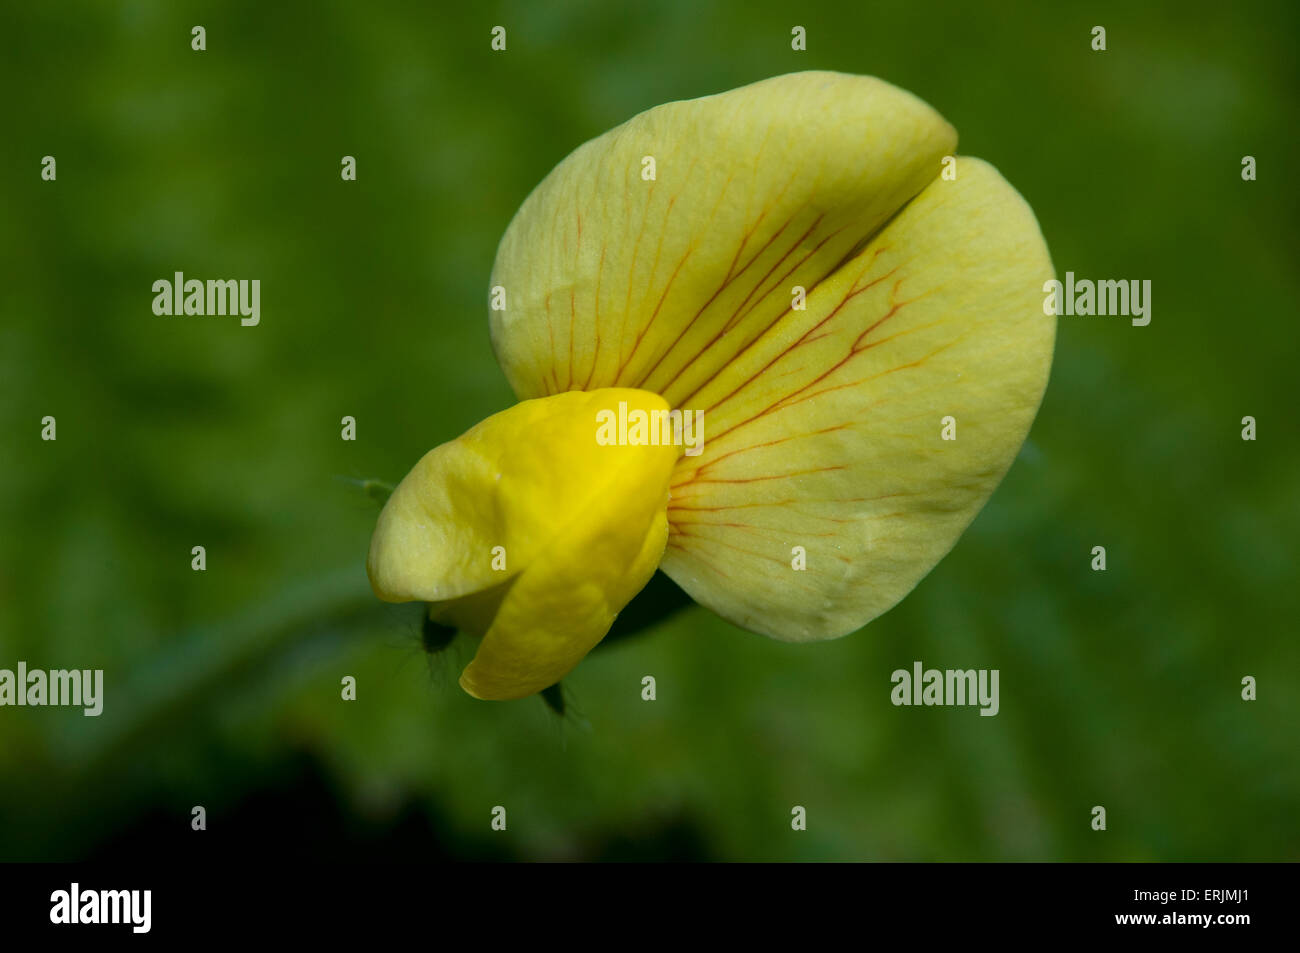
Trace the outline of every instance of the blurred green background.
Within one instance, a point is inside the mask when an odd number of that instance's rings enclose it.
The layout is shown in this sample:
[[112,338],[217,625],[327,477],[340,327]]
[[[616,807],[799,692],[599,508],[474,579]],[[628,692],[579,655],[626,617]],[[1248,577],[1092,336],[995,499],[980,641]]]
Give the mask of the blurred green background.
[[[1296,4],[952,3],[429,3],[84,2],[5,4],[0,16],[0,263],[0,666],[104,668],[104,715],[54,708],[0,708],[0,859],[35,859],[270,852],[331,858],[1099,860],[1300,859],[1296,543],[1300,530],[1296,405],[1297,195]],[[541,702],[477,703],[455,685],[468,645],[429,658],[420,648],[419,609],[380,605],[369,593],[363,560],[378,509],[352,479],[398,480],[423,453],[513,401],[488,345],[485,292],[497,241],[527,192],[571,149],[648,107],[810,67],[874,74],[922,96],[960,130],[962,152],[991,160],[1034,206],[1060,274],[1153,280],[1153,322],[1062,317],[1052,381],[1028,444],[1004,484],[950,556],[895,610],[845,640],[798,647],[742,632],[697,607],[597,651],[566,681],[563,719]],[[151,282],[174,272],[262,279],[262,323],[153,316]],[[1001,670],[1001,713],[891,706],[889,673],[913,662]],[[1089,571],[1092,546],[1107,546],[1109,571]],[[488,31],[507,26],[508,52],[492,53]],[[190,831],[191,806],[207,807],[208,832]],[[490,831],[492,806],[508,807],[509,830]],[[658,677],[658,701],[640,700],[642,675]],[[793,24],[807,27],[808,52],[789,49]],[[358,181],[340,181],[341,156],[357,157]],[[190,548],[207,546],[207,572],[190,571]],[[1259,181],[1241,181],[1241,156],[1257,157]],[[57,157],[57,182],[40,181],[41,156]],[[40,441],[42,416],[57,417],[58,442]],[[341,676],[358,678],[358,700],[340,701]],[[1108,831],[1090,830],[1092,805],[1108,808]],[[192,25],[207,28],[207,52],[190,51]],[[342,415],[357,417],[357,442],[340,440]],[[1242,676],[1258,678],[1258,701],[1240,700]],[[790,830],[794,804],[808,808],[808,831]],[[1108,52],[1089,49],[1095,24],[1108,29]],[[1258,418],[1258,441],[1239,439],[1245,414]]]

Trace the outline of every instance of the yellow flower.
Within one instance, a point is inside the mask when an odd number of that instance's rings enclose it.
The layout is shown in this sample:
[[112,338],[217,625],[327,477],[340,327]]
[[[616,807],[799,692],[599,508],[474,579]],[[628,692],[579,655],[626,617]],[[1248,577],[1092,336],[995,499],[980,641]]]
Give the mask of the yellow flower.
[[[385,601],[429,601],[431,617],[483,637],[460,683],[477,698],[521,698],[554,684],[603,638],[617,614],[660,567],[697,601],[743,628],[793,642],[839,637],[857,629],[901,600],[954,544],[1001,479],[1025,438],[1048,380],[1056,323],[1041,307],[1041,287],[1054,273],[1033,212],[989,164],[955,154],[956,131],[919,98],[876,79],[821,71],[777,77],[719,95],[658,106],[584,145],[559,164],[524,202],[500,244],[491,282],[505,308],[490,311],[493,348],[520,402],[425,456],[398,486],[379,518],[367,563],[373,589]],[[647,442],[668,409],[703,413],[700,447]]]

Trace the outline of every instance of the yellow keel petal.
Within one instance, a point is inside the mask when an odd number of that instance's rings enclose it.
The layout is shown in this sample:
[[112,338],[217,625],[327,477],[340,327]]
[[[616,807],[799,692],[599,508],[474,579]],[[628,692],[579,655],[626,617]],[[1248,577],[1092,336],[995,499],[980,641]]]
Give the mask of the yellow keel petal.
[[632,389],[606,389],[587,393],[573,392],[521,403],[482,422],[461,437],[428,453],[399,484],[382,512],[371,545],[368,570],[375,593],[388,601],[427,600],[431,618],[486,637],[462,681],[467,691],[484,698],[512,698],[536,692],[560,679],[605,635],[618,612],[644,586],[657,567],[667,536],[668,481],[681,448],[663,440],[663,431],[610,428],[601,421],[668,412],[660,396]]
[[[619,611],[645,586],[660,564],[668,534],[665,510],[668,470],[661,471],[658,492],[641,494],[635,506],[618,496],[624,490],[611,488],[612,495],[594,499],[592,508],[565,538],[555,540],[544,560],[528,570],[510,587],[475,657],[463,672],[459,684],[470,694],[481,699],[508,699],[529,696],[563,679],[607,633]],[[614,526],[644,525],[647,520],[650,525],[639,542],[633,533],[612,530]]]
[[588,393],[571,393],[544,400],[527,400],[481,422],[459,438],[429,451],[400,483],[382,510],[371,544],[367,567],[375,594],[388,601],[446,601],[499,585],[536,559],[557,529],[571,522],[585,507],[590,483],[617,462],[617,449],[596,444],[596,413],[602,409],[616,408],[620,402],[650,410],[667,406],[656,395],[629,389],[609,389]]

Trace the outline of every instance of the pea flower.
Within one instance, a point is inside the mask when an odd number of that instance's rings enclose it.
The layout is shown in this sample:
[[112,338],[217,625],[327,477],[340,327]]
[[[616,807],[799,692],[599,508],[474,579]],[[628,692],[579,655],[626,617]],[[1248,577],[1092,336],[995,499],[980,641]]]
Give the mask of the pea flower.
[[[905,597],[954,544],[1009,468],[1036,414],[1050,371],[1056,324],[1041,308],[1041,289],[1054,271],[1031,208],[991,166],[974,158],[955,159],[956,131],[925,102],[876,78],[806,71],[650,110],[575,150],[526,198],[501,241],[490,283],[501,302],[490,314],[493,349],[519,402],[427,454],[399,484],[380,515],[367,560],[372,587],[381,600],[430,602],[430,617],[482,638],[459,684],[479,699],[523,698],[559,682],[605,635],[619,612],[660,568],[694,599],[738,626],[790,642],[836,638],[858,629]],[[702,440],[688,447],[682,418],[702,424]]]

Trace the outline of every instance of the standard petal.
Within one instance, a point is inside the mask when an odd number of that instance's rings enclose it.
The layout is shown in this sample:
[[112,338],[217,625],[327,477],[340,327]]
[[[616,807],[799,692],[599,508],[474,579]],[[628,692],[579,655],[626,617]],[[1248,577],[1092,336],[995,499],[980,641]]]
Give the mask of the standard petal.
[[[935,180],[853,258],[809,288],[806,311],[786,310],[759,338],[678,403],[704,411],[704,453],[681,459],[674,474],[664,570],[698,601],[740,626],[790,641],[829,638],[849,633],[899,602],[948,551],[1000,481],[1026,436],[1047,383],[1056,322],[1042,313],[1042,286],[1053,273],[1033,212],[990,165],[961,157],[956,181]],[[796,546],[806,551],[806,569],[798,571]],[[945,418],[951,417],[953,440],[942,439]]]
[[656,107],[578,149],[553,170],[524,203],[501,242],[491,283],[505,290],[505,310],[491,311],[493,347],[512,386],[520,398],[614,386],[639,387],[662,394],[675,407],[773,325],[791,304],[795,288],[817,286],[941,171],[941,158],[955,149],[956,133],[937,113],[915,96],[874,78],[824,72],[785,75],[715,96]]

